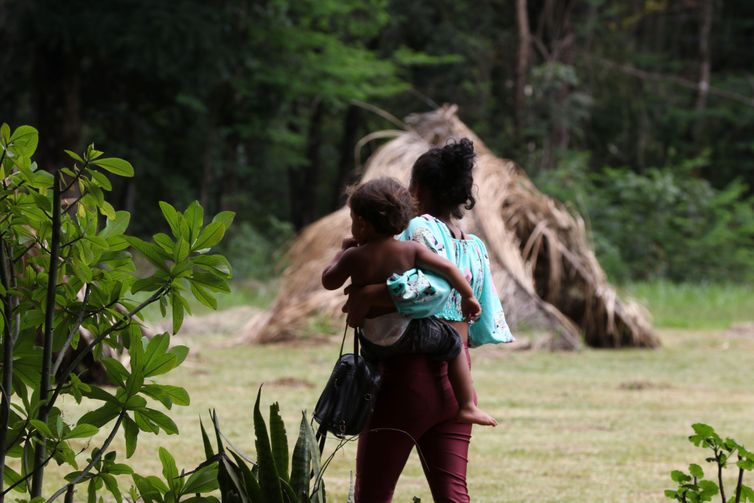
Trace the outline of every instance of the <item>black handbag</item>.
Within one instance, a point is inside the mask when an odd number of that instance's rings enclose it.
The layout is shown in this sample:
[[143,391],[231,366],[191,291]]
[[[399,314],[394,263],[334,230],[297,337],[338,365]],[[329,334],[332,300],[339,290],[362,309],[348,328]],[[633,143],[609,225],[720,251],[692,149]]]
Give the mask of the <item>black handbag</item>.
[[323,449],[327,431],[340,438],[360,433],[364,427],[373,410],[381,378],[377,370],[368,363],[359,353],[359,339],[361,328],[354,329],[354,348],[353,353],[342,354],[348,327],[346,327],[341,345],[339,357],[328,381],[318,400],[314,410],[313,417],[320,424],[317,434],[320,444],[320,450]]

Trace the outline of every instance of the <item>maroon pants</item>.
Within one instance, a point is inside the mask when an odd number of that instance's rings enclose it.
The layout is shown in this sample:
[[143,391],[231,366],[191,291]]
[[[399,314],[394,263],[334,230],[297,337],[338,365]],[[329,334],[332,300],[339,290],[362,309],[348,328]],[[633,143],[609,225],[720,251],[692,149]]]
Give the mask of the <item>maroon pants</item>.
[[469,443],[471,436],[471,425],[454,422],[459,407],[447,375],[447,363],[433,361],[422,354],[395,358],[383,364],[383,380],[372,417],[359,438],[357,456],[355,499],[357,503],[375,503],[390,502],[397,482],[412,448],[416,446],[435,502],[469,502],[469,497],[466,482]]

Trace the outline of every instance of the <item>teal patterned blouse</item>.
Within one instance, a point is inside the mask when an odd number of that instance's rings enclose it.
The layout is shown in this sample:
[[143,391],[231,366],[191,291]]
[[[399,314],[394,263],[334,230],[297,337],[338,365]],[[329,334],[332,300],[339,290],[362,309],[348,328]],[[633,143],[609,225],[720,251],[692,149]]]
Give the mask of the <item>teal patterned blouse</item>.
[[[489,260],[485,244],[475,235],[466,235],[466,239],[455,239],[444,222],[430,215],[422,215],[411,220],[406,230],[398,236],[399,239],[415,241],[427,247],[434,252],[448,259],[456,265],[470,282],[475,296],[481,304],[482,312],[481,317],[470,325],[469,344],[474,347],[490,343],[507,343],[515,340],[507,324],[502,306],[491,275]],[[431,316],[452,321],[463,321],[460,294],[451,288],[445,279],[429,271],[412,269],[399,275],[393,275],[387,281],[388,288],[398,311],[411,318],[422,318]]]

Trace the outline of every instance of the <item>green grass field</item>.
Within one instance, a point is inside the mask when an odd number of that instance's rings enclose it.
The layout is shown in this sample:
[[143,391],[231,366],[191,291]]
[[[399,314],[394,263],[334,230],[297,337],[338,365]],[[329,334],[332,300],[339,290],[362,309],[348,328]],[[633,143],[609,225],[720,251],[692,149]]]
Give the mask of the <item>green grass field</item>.
[[[743,322],[754,321],[754,309],[745,308],[751,301],[742,286],[732,298],[744,306],[730,307],[715,329],[659,329],[663,347],[656,350],[585,350],[577,353],[511,352],[495,346],[472,350],[473,373],[482,406],[499,418],[498,428],[474,428],[470,454],[469,485],[473,502],[664,502],[663,490],[672,486],[668,472],[694,462],[704,465],[705,453],[686,441],[693,422],[706,422],[749,446],[754,446],[754,396],[750,369],[754,348],[754,327]],[[185,339],[193,351],[187,362],[164,381],[186,387],[191,395],[192,405],[175,409],[172,415],[181,429],[180,437],[141,434],[133,464],[141,474],[159,474],[158,448],[163,445],[175,455],[180,466],[190,469],[201,461],[203,453],[198,418],[208,421],[208,408],[217,409],[224,432],[233,443],[254,457],[251,411],[258,387],[263,384],[262,405],[279,402],[292,445],[302,409],[311,410],[334,362],[339,342],[335,334],[328,345],[304,343],[270,346],[221,347],[222,340],[212,336],[195,336]],[[337,454],[325,478],[331,501],[344,501],[355,459],[355,444],[350,444]],[[396,489],[395,502],[411,501],[412,496],[431,501],[417,456],[413,454]],[[662,306],[658,318],[663,326],[673,325],[672,319],[688,319],[692,327],[705,310],[706,306]],[[704,299],[725,297],[723,293],[661,293],[673,299]],[[67,398],[66,408],[73,419],[86,409]],[[634,295],[658,296],[659,287],[632,288]],[[122,436],[115,447],[124,453]],[[52,473],[47,485],[54,487],[56,478]],[[739,323],[733,330],[719,326]]]
[[675,284],[661,281],[649,282],[629,284],[622,288],[623,292],[637,299],[651,311],[656,326],[663,328],[713,329],[726,328],[735,323],[754,320],[754,284]]

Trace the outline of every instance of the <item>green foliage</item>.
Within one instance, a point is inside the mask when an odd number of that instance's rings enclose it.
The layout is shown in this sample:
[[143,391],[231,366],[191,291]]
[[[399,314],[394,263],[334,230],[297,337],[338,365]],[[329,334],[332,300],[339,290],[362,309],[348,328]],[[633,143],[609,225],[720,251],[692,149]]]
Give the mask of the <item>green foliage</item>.
[[[14,71],[0,86],[0,114],[22,123],[34,119],[55,138],[91,135],[142,167],[141,177],[128,182],[113,180],[113,200],[126,201],[134,211],[129,230],[137,236],[154,233],[160,213],[156,200],[168,200],[183,208],[198,197],[209,213],[229,208],[275,244],[266,229],[268,216],[300,225],[336,208],[344,180],[355,179],[353,146],[365,133],[391,126],[382,117],[352,108],[353,100],[367,101],[399,117],[447,102],[459,104],[460,116],[484,141],[491,150],[528,168],[551,167],[570,151],[590,152],[586,173],[607,166],[624,166],[644,177],[647,167],[673,171],[682,161],[707,156],[694,174],[719,190],[738,180],[754,188],[754,108],[751,104],[750,28],[754,15],[747,0],[713,2],[709,58],[712,71],[709,92],[700,106],[699,87],[701,11],[699,2],[528,2],[529,27],[533,36],[524,87],[522,125],[515,124],[518,39],[514,2],[346,0],[229,0],[224,2],[131,0],[52,2],[41,0],[6,0],[0,22],[1,66]],[[630,273],[635,265],[621,266],[623,250],[607,237],[599,244],[609,269]],[[671,274],[689,280],[709,273],[685,275],[680,263]],[[258,276],[263,267],[249,267],[243,276]],[[298,209],[303,195],[317,202]],[[102,169],[125,173],[105,160]],[[361,161],[373,151],[371,143],[362,150]]]
[[227,257],[234,271],[234,279],[251,278],[265,280],[269,279],[280,272],[282,255],[295,234],[291,225],[273,218],[259,229],[248,222],[244,222],[234,225],[220,251]]
[[[750,487],[743,484],[744,472],[754,470],[754,454],[731,438],[722,439],[716,431],[711,426],[701,423],[692,424],[694,434],[689,437],[689,441],[696,446],[704,448],[712,451],[712,457],[705,458],[707,462],[715,463],[717,470],[717,483],[706,479],[703,468],[696,464],[689,465],[688,473],[678,470],[671,471],[671,479],[679,486],[675,489],[665,490],[666,497],[680,502],[697,503],[711,501],[715,495],[720,494],[722,503],[754,502],[754,490]],[[723,482],[723,471],[729,465],[734,454],[737,459],[734,465],[738,470],[737,484],[733,496],[726,500]]]
[[[532,69],[530,81],[532,88],[531,104],[528,111],[530,125],[527,132],[529,137],[547,139],[550,131],[558,130],[571,137],[578,139],[583,138],[585,123],[588,119],[593,97],[581,90],[581,83],[574,66],[553,62],[547,62]],[[552,144],[545,147],[552,148]]]
[[[105,157],[91,145],[81,154],[66,151],[72,161],[52,174],[40,169],[31,158],[38,141],[35,129],[23,125],[11,134],[8,124],[0,126],[0,216],[0,285],[4,396],[0,410],[2,440],[8,448],[1,460],[18,460],[2,466],[6,487],[39,499],[45,467],[51,460],[71,467],[66,485],[49,497],[50,501],[86,482],[89,501],[95,501],[100,490],[108,490],[117,501],[123,500],[116,476],[133,472],[128,465],[116,462],[116,453],[108,448],[122,427],[125,437],[127,459],[134,454],[140,433],[178,434],[176,423],[162,410],[190,404],[185,388],[161,384],[157,378],[173,370],[185,360],[189,348],[172,344],[168,333],[145,337],[138,321],[144,308],[153,303],[172,313],[174,334],[178,331],[191,298],[215,309],[217,293],[229,291],[230,267],[224,256],[212,253],[234,218],[231,212],[221,212],[205,225],[202,207],[194,202],[182,213],[166,203],[160,203],[171,234],[158,233],[149,241],[125,234],[131,217],[128,212],[116,210],[104,197],[113,187],[107,174],[133,177],[133,167],[126,160]],[[67,394],[79,404],[84,396],[97,404],[74,423],[67,421],[55,401]],[[183,484],[166,474],[174,502],[184,492],[203,492],[207,471],[196,473]],[[92,437],[102,429],[110,430],[105,442],[90,451],[82,467],[79,457],[70,440]],[[155,266],[155,273],[137,280],[130,247],[143,255]],[[108,388],[87,381],[91,366],[102,366],[107,377]],[[169,454],[160,452],[167,473],[171,465]],[[132,295],[145,291],[151,295],[140,303]],[[128,355],[126,366],[118,355]]]
[[698,330],[709,329],[728,329],[731,325],[749,322],[754,311],[754,298],[751,294],[751,285],[744,283],[672,283],[666,280],[655,280],[646,282],[628,283],[621,287],[630,297],[635,298],[651,310],[654,325],[659,328],[681,328]]
[[[286,430],[279,413],[278,403],[270,405],[269,420],[269,430],[260,409],[261,386],[253,409],[253,419],[257,457],[256,462],[250,461],[240,450],[229,444],[220,430],[219,419],[214,412],[210,412],[216,439],[216,448],[212,444],[202,423],[201,430],[206,460],[194,473],[213,467],[216,471],[216,481],[223,502],[262,503],[326,503],[323,474],[332,456],[322,464],[318,445],[313,429],[304,411],[299,427],[299,434],[292,454],[289,458]],[[155,477],[133,476],[138,486],[134,496],[165,494],[166,484]],[[167,502],[168,499],[155,499],[145,501]],[[342,446],[342,442],[336,447],[335,452]],[[171,468],[170,474],[177,472]],[[288,468],[290,459],[290,473]]]
[[176,463],[170,452],[161,447],[158,452],[162,467],[163,480],[155,476],[144,476],[132,473],[132,478],[135,485],[129,491],[132,501],[140,500],[146,503],[178,503],[182,501],[186,503],[219,503],[218,499],[212,495],[202,496],[202,494],[213,492],[218,489],[217,479],[218,471],[217,463],[207,463],[188,473],[182,471],[179,475]]
[[751,280],[754,275],[754,198],[746,195],[747,188],[737,181],[719,190],[694,174],[704,159],[683,163],[671,170],[648,169],[643,175],[624,169],[608,168],[596,173],[588,173],[584,156],[575,156],[555,171],[541,173],[534,179],[538,187],[571,205],[587,219],[598,256],[609,275],[617,280],[666,278],[674,281],[729,280]]

